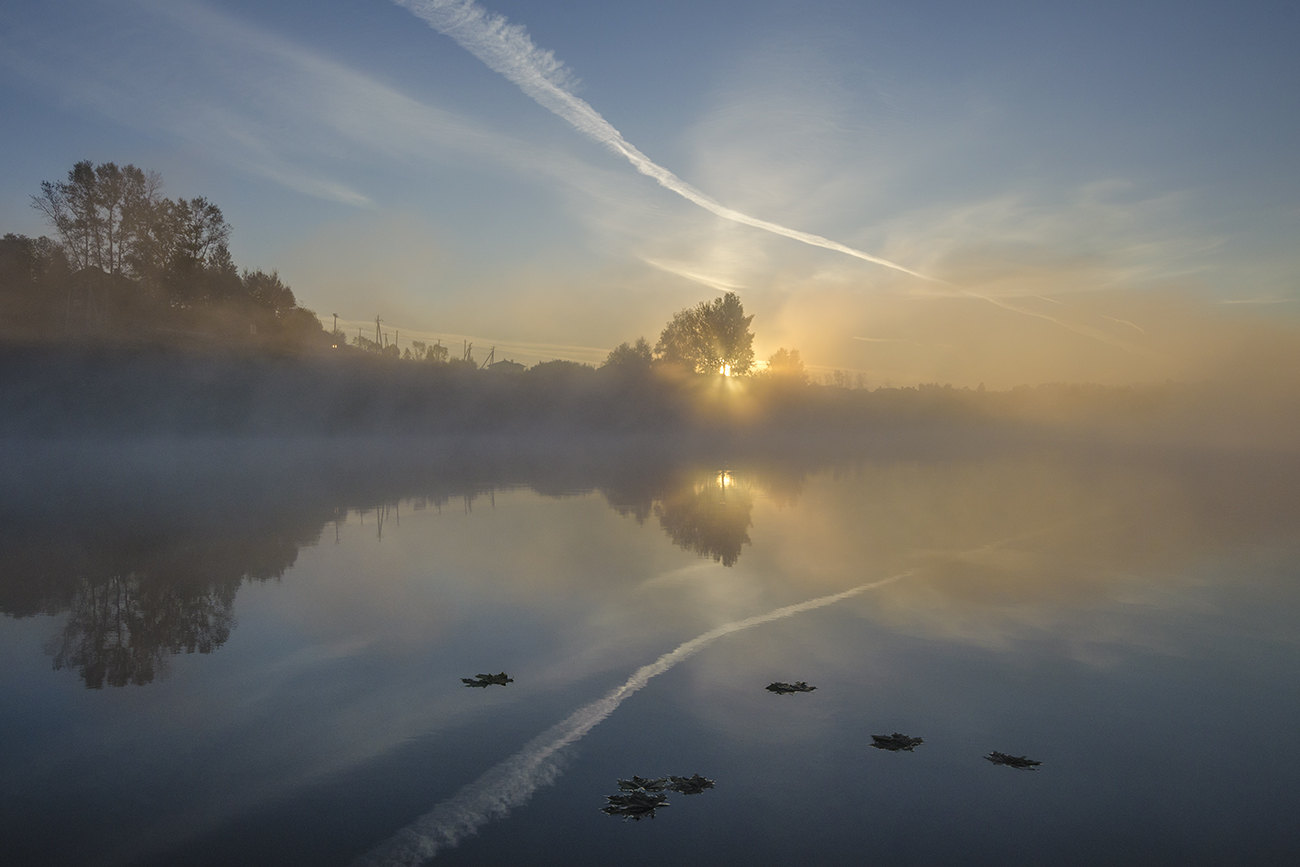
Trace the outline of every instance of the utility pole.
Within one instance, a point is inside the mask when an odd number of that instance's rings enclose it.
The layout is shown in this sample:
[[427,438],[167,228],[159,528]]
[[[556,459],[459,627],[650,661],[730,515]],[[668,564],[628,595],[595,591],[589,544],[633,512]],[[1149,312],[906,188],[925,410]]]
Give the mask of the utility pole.
[[376,326],[376,333],[375,342],[378,347],[382,349],[382,336],[380,328],[381,318],[377,315],[375,320]]
[[333,312],[334,326],[333,330],[336,334],[338,331],[337,324],[338,318],[338,314]]

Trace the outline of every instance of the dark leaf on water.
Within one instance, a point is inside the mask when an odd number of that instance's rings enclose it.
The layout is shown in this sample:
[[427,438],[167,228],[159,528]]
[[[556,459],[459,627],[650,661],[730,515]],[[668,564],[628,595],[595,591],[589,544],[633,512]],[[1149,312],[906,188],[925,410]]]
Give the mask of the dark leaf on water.
[[910,736],[897,732],[887,735],[872,735],[873,742],[871,746],[875,748],[894,752],[901,751],[913,752],[914,747],[924,743],[922,738]]
[[619,816],[627,820],[639,821],[644,818],[654,818],[656,809],[669,806],[666,795],[661,793],[648,793],[642,789],[629,792],[607,796],[608,804],[600,810],[610,816]]
[[668,780],[664,777],[648,779],[633,775],[631,779],[618,779],[618,786],[623,791],[632,791],[641,790],[651,792],[658,792],[668,788]]
[[667,789],[686,795],[701,794],[704,790],[713,788],[715,784],[713,780],[706,779],[697,773],[689,777],[674,776],[670,775]]
[[809,686],[805,681],[797,681],[794,683],[778,682],[774,682],[764,688],[775,694],[786,694],[811,692],[815,690],[816,686]]
[[1014,756],[996,751],[992,751],[989,755],[984,757],[993,764],[1002,765],[1018,769],[1027,770],[1035,770],[1042,762],[1030,759],[1024,756]]

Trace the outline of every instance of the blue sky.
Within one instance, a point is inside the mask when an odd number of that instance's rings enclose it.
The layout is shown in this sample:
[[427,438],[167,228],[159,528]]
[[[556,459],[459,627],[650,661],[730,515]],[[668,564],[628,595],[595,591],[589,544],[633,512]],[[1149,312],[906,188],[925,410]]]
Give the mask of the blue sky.
[[80,159],[134,163],[163,173],[167,195],[208,195],[233,224],[236,262],[280,271],[307,307],[354,322],[379,316],[408,335],[494,342],[523,361],[555,356],[597,361],[614,342],[656,333],[674,310],[733,287],[754,314],[760,355],[794,344],[814,366],[861,371],[873,384],[940,380],[962,384],[1192,377],[1229,365],[1243,342],[1290,342],[1300,297],[1300,171],[1300,57],[1291,44],[1300,27],[1297,7],[1262,3],[861,3],[833,2],[486,3],[565,66],[560,80],[647,158],[725,208],[885,259],[929,280],[719,217],[665,188],[531,97],[457,41],[390,0],[252,3],[145,0],[8,1],[0,37],[0,158],[0,232],[43,233],[28,197]]

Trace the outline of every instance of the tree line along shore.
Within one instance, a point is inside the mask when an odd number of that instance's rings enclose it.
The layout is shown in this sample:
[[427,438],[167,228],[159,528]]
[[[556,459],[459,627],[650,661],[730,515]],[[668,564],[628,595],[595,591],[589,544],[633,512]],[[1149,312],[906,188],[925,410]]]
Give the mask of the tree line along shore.
[[513,362],[478,363],[469,352],[455,358],[446,346],[414,341],[403,351],[385,339],[328,330],[275,273],[238,268],[228,249],[231,229],[218,205],[203,197],[166,199],[160,175],[131,166],[81,161],[61,181],[45,181],[31,201],[53,230],[51,236],[0,239],[0,436],[82,433],[475,433],[577,430],[620,432],[683,430],[856,430],[885,423],[1168,422],[1205,398],[1210,386],[1165,384],[1140,386],[1048,385],[996,393],[934,384],[869,390],[842,371],[822,383],[812,382],[797,349],[780,348],[762,363],[754,357],[752,319],[732,291],[673,314],[653,345],[643,337],[616,346],[598,367],[555,359],[526,368]]
[[[336,327],[328,332],[316,313],[302,306],[277,273],[238,268],[228,248],[232,230],[219,206],[205,197],[165,198],[160,174],[130,165],[76,163],[63,180],[42,182],[31,202],[53,232],[35,239],[10,233],[0,238],[0,339],[7,343],[233,349],[297,352],[351,350],[403,360],[458,367],[474,365],[469,353],[455,359],[444,345],[412,341],[403,353],[378,332],[373,340],[361,333],[350,339]],[[676,314],[652,349],[644,339],[618,346],[602,365],[630,369],[668,364],[695,373],[749,374],[755,368],[750,320],[734,292]],[[774,370],[804,376],[797,352],[782,350],[773,357]]]

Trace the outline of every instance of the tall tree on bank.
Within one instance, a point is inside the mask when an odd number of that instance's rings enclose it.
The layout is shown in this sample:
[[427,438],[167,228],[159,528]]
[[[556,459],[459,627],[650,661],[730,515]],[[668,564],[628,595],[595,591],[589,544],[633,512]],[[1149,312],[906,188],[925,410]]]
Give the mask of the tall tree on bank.
[[89,160],[76,163],[63,182],[44,181],[41,185],[41,195],[31,197],[33,207],[42,212],[56,232],[72,267],[77,270],[94,267],[108,274],[118,274],[126,271],[130,255],[142,234],[146,233],[155,211],[162,178],[154,172],[146,172],[130,164],[120,168],[111,162],[94,166]]
[[78,333],[172,339],[200,334],[220,340],[323,347],[328,341],[316,314],[299,306],[291,289],[273,272],[238,270],[227,247],[232,230],[218,206],[204,197],[169,199],[160,197],[161,176],[129,165],[76,163],[65,181],[41,183],[41,194],[32,197],[32,206],[44,214],[59,240],[6,236],[0,244],[0,300],[4,300],[10,320],[0,323],[0,331],[48,339],[56,334]]
[[182,308],[222,300],[237,293],[238,272],[231,261],[227,245],[232,231],[218,206],[203,197],[171,200],[159,196],[163,181],[157,172],[147,172],[129,164],[121,168],[111,162],[95,165],[89,160],[77,162],[63,182],[43,181],[40,195],[32,196],[32,206],[43,213],[55,231],[74,271],[93,268],[110,275],[123,275],[140,281],[148,292],[165,298],[173,306]]
[[665,327],[654,350],[656,358],[666,363],[680,365],[698,373],[726,373],[732,375],[745,375],[754,364],[753,335],[749,328],[753,315],[746,316],[739,298],[735,293],[729,292],[720,298],[679,311]]

